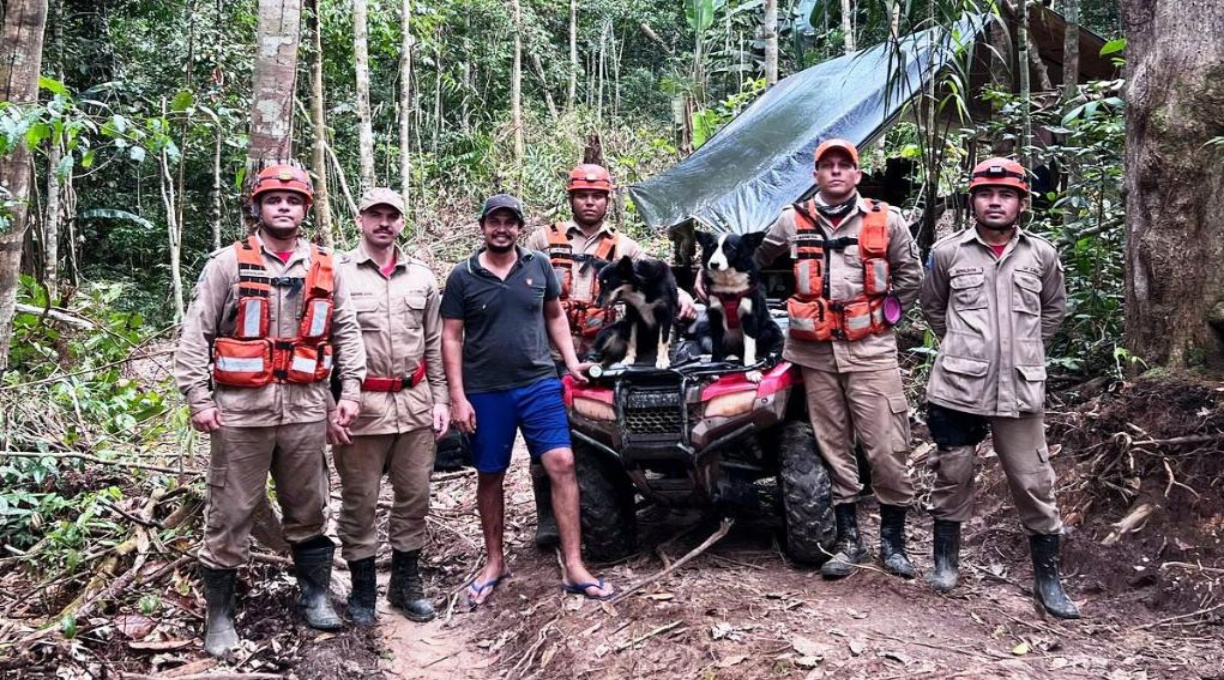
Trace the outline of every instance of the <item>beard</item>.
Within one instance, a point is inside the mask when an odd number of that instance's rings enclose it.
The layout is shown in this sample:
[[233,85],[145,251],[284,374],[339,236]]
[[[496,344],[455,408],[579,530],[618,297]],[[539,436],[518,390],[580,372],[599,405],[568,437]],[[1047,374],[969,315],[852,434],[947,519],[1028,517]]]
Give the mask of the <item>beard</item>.
[[512,242],[505,245],[500,245],[488,242],[486,242],[486,248],[491,252],[497,254],[504,254],[510,252],[514,247],[516,245]]
[[300,226],[288,227],[283,227],[271,225],[266,223],[262,225],[263,229],[274,238],[282,240],[288,240],[297,236],[299,232]]

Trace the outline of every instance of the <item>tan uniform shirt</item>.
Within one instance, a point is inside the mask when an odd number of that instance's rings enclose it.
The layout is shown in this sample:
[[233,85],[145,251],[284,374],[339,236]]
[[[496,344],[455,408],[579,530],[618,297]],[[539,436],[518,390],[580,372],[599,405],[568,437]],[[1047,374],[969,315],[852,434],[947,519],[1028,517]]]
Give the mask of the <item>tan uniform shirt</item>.
[[927,275],[921,289],[921,308],[933,331],[942,339],[927,389],[928,400],[951,409],[988,416],[1017,417],[1020,413],[1043,412],[1046,376],[1044,342],[1051,339],[1065,315],[1066,298],[1063,272],[1055,246],[1043,238],[1018,229],[999,258],[972,227],[942,240],[933,247]]
[[[797,340],[787,335],[783,355],[784,359],[812,369],[841,373],[881,370],[898,367],[895,333],[889,331],[854,342],[835,340],[824,342]],[[915,243],[899,210],[890,206],[888,221],[889,246],[887,254],[891,272],[891,289],[903,307],[907,307],[917,298],[922,272]],[[857,244],[830,254],[828,272],[831,298],[839,300],[853,299],[863,294],[863,268]],[[794,246],[797,233],[795,208],[788,205],[779,217],[769,228],[765,240],[757,251],[757,261],[765,266]],[[818,227],[826,238],[857,237],[862,224],[862,214],[870,209],[871,202],[860,197],[856,212],[844,218],[836,228],[824,217],[816,214]]]
[[[587,237],[575,223],[571,221],[566,223],[565,228],[574,254],[595,255],[604,234],[613,232],[612,227],[605,222],[592,236]],[[571,296],[575,299],[589,300],[596,275],[593,267],[575,263],[573,272]],[[616,260],[626,255],[634,259],[640,259],[648,255],[634,240],[622,233],[615,232],[616,243],[612,255]],[[548,232],[552,227],[546,226],[538,229],[530,235],[523,246],[528,249],[548,253]]]
[[435,276],[427,266],[396,251],[396,266],[389,278],[385,276],[361,245],[340,257],[340,267],[350,290],[366,353],[367,376],[385,378],[410,377],[423,361],[426,366],[426,379],[414,387],[395,392],[363,391],[361,395],[361,413],[351,428],[353,435],[397,434],[432,426],[431,407],[436,403],[449,404],[449,397],[441,354],[441,337],[440,296]]
[[[187,400],[193,415],[211,407],[219,407],[226,427],[260,427],[321,421],[326,417],[328,386],[327,380],[308,384],[272,383],[261,388],[242,388],[211,384],[212,344],[215,338],[233,335],[237,313],[238,263],[236,250],[231,246],[214,252],[202,271],[184,321],[173,369],[176,384]],[[339,368],[343,399],[359,400],[361,380],[365,377],[365,352],[348,289],[337,260],[331,333],[335,362]],[[273,286],[270,298],[269,334],[273,337],[291,338],[297,336],[303,309],[304,291],[286,286]],[[269,277],[306,279],[310,259],[310,243],[299,238],[294,251],[287,263],[261,246],[263,261]]]

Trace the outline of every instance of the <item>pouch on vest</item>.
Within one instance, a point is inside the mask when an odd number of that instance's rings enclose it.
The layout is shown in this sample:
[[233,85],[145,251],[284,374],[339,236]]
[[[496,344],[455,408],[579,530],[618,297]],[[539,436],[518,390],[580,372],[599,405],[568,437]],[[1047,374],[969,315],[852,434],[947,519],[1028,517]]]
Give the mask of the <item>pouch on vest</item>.
[[[292,383],[313,383],[320,379],[319,375],[324,362],[324,345],[319,346],[295,344],[291,352],[286,352],[288,362],[285,371],[285,380]],[[330,363],[330,352],[327,352],[326,362]]]
[[831,339],[836,326],[835,315],[828,307],[824,299],[818,298],[806,301],[792,297],[787,300],[789,322],[788,331],[791,337],[798,340],[815,341],[827,341]]
[[302,341],[313,342],[326,338],[330,329],[330,324],[333,311],[333,303],[331,299],[325,298],[310,298],[306,300],[300,327],[300,336]]
[[268,297],[244,296],[238,299],[236,323],[233,335],[235,339],[244,340],[258,339],[267,337],[270,317]]
[[318,345],[319,359],[315,375],[316,381],[326,380],[330,375],[333,364],[333,346],[329,343],[322,343]]
[[225,337],[214,340],[214,380],[217,384],[236,387],[258,388],[269,384],[273,377],[273,367],[272,344],[266,340],[241,340]]
[[824,263],[820,255],[813,257],[800,257],[795,260],[795,294],[802,297],[818,297],[822,295],[824,278]]
[[[844,339],[848,341],[857,341],[872,335],[876,327],[873,321],[873,312],[871,302],[864,299],[844,304],[843,310],[843,327]],[[882,315],[878,315],[880,319],[882,324]]]
[[870,258],[863,260],[864,277],[863,282],[865,295],[869,297],[878,297],[888,294],[890,286],[890,269],[888,261],[882,258]]

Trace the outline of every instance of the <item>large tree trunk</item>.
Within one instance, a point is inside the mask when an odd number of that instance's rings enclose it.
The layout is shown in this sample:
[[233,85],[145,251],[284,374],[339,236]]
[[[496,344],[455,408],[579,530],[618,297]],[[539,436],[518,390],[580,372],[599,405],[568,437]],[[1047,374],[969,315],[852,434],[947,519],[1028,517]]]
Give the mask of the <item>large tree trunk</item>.
[[[52,305],[58,304],[59,276],[59,247],[62,208],[61,197],[62,190],[59,171],[63,150],[61,140],[53,138],[50,145],[47,168],[45,216],[43,222],[43,268],[44,282]],[[51,67],[55,78],[63,80],[62,2],[52,2],[49,6],[48,17],[51,40],[48,52],[53,63]]]
[[311,165],[315,188],[314,211],[316,224],[324,246],[333,247],[334,239],[328,182],[326,150],[327,139],[323,74],[323,56],[321,30],[320,0],[311,0],[311,7],[309,25],[312,43],[310,70],[310,103],[312,144]]
[[764,69],[767,86],[771,86],[777,82],[779,69],[778,62],[779,57],[778,34],[778,0],[765,0],[762,28],[764,35]]
[[1062,85],[1064,101],[1069,101],[1076,97],[1079,77],[1079,39],[1080,29],[1079,18],[1080,0],[1063,0],[1063,11],[1066,22],[1064,37],[1063,70],[1063,80]]
[[573,111],[577,102],[577,85],[580,68],[577,43],[578,25],[578,11],[577,0],[571,0],[570,5],[569,38],[569,55],[570,71],[567,106],[569,111]]
[[357,109],[359,120],[359,147],[361,192],[363,192],[375,186],[375,172],[374,149],[371,115],[368,52],[367,1],[363,0],[353,0],[354,46],[356,81]]
[[411,205],[411,158],[410,153],[412,98],[412,54],[414,39],[411,29],[411,0],[402,0],[402,33],[400,75],[400,101],[399,132],[401,191],[406,208]]
[[[7,209],[0,207],[0,375],[7,367],[24,237],[27,228],[26,217],[31,174],[29,150],[20,144],[13,152],[0,158],[0,197],[12,205]],[[39,76],[41,68],[43,40],[48,7],[46,0],[8,0],[0,43],[0,101],[26,105],[37,105]]]
[[855,30],[855,24],[854,20],[855,10],[855,0],[841,0],[842,18],[842,28],[844,36],[844,46],[846,54],[856,51]]
[[1224,4],[1214,0],[1122,0],[1122,12],[1128,40],[1127,142],[1125,184],[1127,208],[1126,345],[1132,353],[1152,366],[1180,369],[1206,366],[1218,372],[1224,369],[1224,221],[1217,215],[1224,202],[1224,174],[1220,170],[1220,147],[1208,144],[1224,134],[1219,114],[1224,108],[1224,32],[1207,28],[1224,26]]
[[511,79],[511,98],[514,158],[516,163],[522,160],[525,152],[523,134],[522,91],[522,26],[520,0],[512,0],[512,17],[514,37],[513,60]]
[[273,163],[290,161],[293,157],[293,102],[296,89],[296,72],[301,20],[301,0],[258,0],[258,35],[253,81],[250,137],[248,149],[248,179],[253,179],[253,170]]

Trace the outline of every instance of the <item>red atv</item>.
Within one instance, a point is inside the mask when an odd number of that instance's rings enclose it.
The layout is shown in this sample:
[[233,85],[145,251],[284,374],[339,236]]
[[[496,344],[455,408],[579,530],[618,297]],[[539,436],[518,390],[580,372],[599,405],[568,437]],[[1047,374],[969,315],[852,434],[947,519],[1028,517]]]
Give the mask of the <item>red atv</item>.
[[745,378],[749,368],[733,363],[713,363],[701,355],[664,370],[638,365],[607,370],[584,386],[566,378],[566,396],[581,494],[582,531],[587,555],[595,561],[612,561],[635,552],[637,539],[636,494],[648,501],[670,507],[701,507],[725,510],[755,498],[757,480],[777,477],[781,500],[787,553],[797,562],[820,563],[827,557],[836,537],[830,479],[807,420],[801,373],[788,362],[770,359],[750,368],[763,374],[759,384]]

